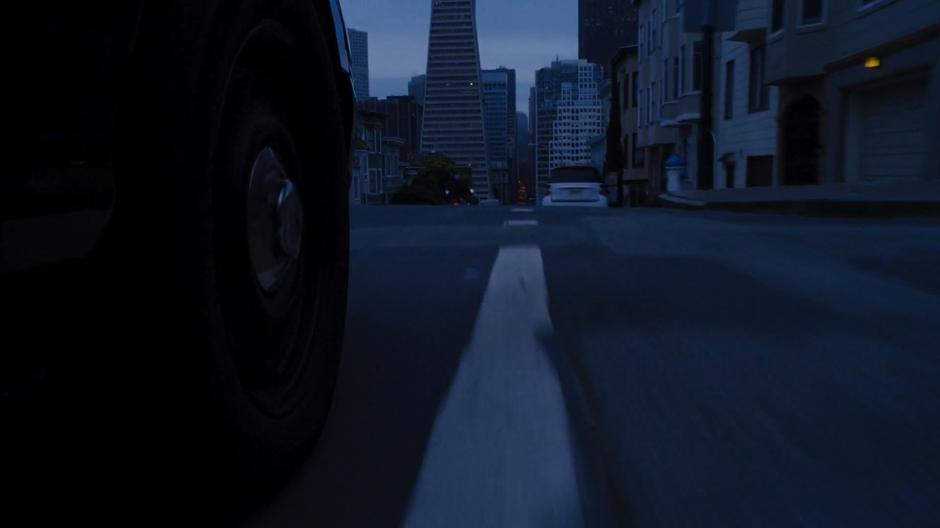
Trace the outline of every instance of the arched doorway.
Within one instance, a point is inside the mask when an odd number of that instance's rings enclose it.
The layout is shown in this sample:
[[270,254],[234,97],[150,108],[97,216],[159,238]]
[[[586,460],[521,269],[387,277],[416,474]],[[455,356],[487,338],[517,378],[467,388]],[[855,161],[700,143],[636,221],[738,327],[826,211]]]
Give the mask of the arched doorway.
[[820,142],[819,141],[820,105],[815,98],[807,96],[791,104],[786,112],[784,136],[785,150],[785,159],[784,184],[791,185],[804,185],[818,183]]

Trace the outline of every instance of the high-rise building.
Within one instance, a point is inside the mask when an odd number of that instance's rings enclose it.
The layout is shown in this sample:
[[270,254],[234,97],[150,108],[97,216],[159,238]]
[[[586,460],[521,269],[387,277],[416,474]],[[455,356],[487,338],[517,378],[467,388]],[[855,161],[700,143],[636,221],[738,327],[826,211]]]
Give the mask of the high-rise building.
[[529,145],[530,141],[529,122],[528,116],[524,113],[516,112],[516,139],[515,172],[514,174],[516,182],[524,185],[529,193],[533,187],[530,176],[531,172],[531,168],[529,164]]
[[502,67],[494,70],[482,70],[482,78],[484,99],[485,125],[490,174],[494,191],[501,202],[509,204],[514,185],[511,176],[514,169],[515,139],[516,79],[515,70]]
[[369,97],[370,93],[369,80],[368,41],[368,33],[350,28],[348,32],[350,44],[352,77],[355,94],[358,100],[363,100]]
[[579,58],[608,68],[611,60],[620,47],[637,42],[637,3],[624,0],[579,0]]
[[424,105],[427,75],[423,74],[412,77],[408,84],[408,95],[414,98],[415,102],[419,105]]
[[427,67],[427,79],[421,150],[440,152],[461,165],[471,167],[474,190],[482,198],[489,198],[491,189],[484,131],[483,96],[480,78],[480,66],[476,19],[476,0],[436,0],[432,4]]
[[525,164],[527,155],[526,151],[530,138],[529,123],[528,116],[522,112],[516,112],[515,145],[516,151],[515,156],[520,164]]
[[604,132],[604,118],[602,104],[598,96],[598,90],[603,80],[603,71],[600,66],[583,60],[562,60],[553,62],[550,67],[539,69],[536,73],[536,129],[535,133],[536,151],[536,188],[538,203],[542,198],[552,169],[564,166],[589,166],[592,162],[590,142]]

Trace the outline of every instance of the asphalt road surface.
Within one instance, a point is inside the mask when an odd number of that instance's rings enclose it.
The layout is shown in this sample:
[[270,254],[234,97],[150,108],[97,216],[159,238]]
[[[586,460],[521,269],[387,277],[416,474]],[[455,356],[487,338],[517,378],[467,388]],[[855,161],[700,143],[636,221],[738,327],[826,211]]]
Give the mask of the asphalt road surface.
[[940,224],[935,220],[814,218],[656,210],[362,207],[354,209],[347,339],[334,410],[317,451],[279,497],[244,523],[259,526],[886,526],[935,526],[940,518]]

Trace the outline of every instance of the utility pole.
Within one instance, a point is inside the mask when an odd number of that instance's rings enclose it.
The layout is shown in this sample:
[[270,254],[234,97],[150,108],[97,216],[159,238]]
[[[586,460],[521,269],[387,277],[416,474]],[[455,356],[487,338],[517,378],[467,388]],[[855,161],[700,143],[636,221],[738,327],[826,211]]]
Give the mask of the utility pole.
[[715,0],[703,0],[703,16],[701,29],[702,35],[702,87],[700,105],[699,137],[697,143],[697,181],[699,189],[712,189],[714,185],[714,146],[711,133],[713,122],[712,116],[713,110],[713,74],[714,38],[716,10]]

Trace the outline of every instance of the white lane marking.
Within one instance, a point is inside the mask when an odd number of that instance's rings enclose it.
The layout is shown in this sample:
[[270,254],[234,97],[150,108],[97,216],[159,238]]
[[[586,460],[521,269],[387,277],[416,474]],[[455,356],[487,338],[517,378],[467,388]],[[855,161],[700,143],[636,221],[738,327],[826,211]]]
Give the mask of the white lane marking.
[[534,213],[535,211],[534,209],[530,208],[515,208],[511,209],[511,212],[516,213]]
[[552,332],[541,252],[537,246],[512,246],[501,248],[492,269],[471,340],[464,352],[457,374],[433,426],[404,527],[462,527],[505,526],[573,527],[584,526],[565,405],[557,374],[539,338]]
[[507,220],[504,222],[504,226],[511,227],[528,227],[537,226],[539,221],[535,220]]

